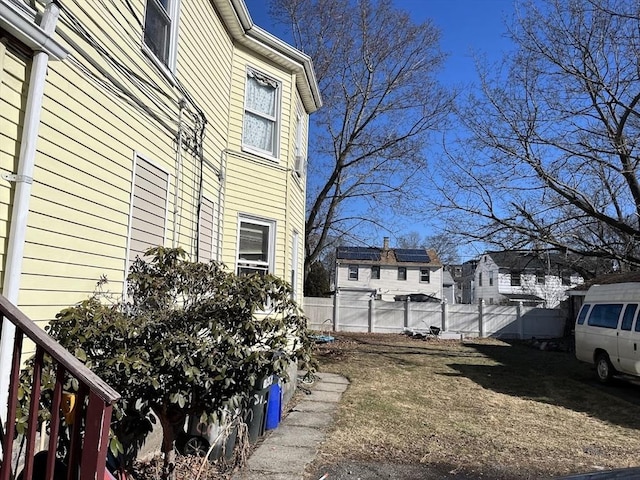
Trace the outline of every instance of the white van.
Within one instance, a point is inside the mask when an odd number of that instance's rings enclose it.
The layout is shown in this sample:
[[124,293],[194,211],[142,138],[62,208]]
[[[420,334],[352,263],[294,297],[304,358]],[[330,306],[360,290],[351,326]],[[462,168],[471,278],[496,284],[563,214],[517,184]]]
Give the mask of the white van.
[[575,330],[576,358],[582,361],[595,364],[597,377],[601,382],[606,383],[617,373],[640,376],[640,319],[637,318],[640,304],[640,282],[623,283],[592,286],[588,291],[576,321]]

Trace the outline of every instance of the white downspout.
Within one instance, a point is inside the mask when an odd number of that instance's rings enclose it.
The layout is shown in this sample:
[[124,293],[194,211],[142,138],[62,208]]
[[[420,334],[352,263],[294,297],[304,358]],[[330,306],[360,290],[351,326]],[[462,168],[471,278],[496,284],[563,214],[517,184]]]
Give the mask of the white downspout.
[[[42,104],[49,56],[46,52],[38,51],[33,56],[25,114],[17,174],[14,179],[16,183],[9,234],[4,275],[3,295],[14,304],[18,303],[22,265],[31,190]],[[0,340],[0,419],[6,424],[8,394],[11,372],[12,355],[15,336],[15,326],[5,319],[2,324],[2,330]],[[59,13],[59,6],[52,1],[48,1],[41,20],[40,26],[49,37],[54,33]]]
[[172,244],[173,248],[177,248],[179,239],[178,225],[179,203],[181,202],[180,191],[182,180],[182,158],[183,126],[182,124],[183,112],[186,106],[186,101],[183,97],[179,102],[179,112],[178,127],[177,144],[175,185],[173,219],[173,240]]

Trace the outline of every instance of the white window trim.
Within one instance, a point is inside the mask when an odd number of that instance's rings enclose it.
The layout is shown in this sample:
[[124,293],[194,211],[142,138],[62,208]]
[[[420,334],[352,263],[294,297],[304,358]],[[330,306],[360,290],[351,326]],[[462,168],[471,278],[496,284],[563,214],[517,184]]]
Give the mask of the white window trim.
[[[371,268],[370,273],[372,281],[373,280],[380,280],[381,274],[381,269],[379,265],[372,265]],[[373,273],[375,269],[376,272],[377,270],[377,276],[374,277]]]
[[[245,72],[245,79],[244,102],[242,124],[241,140],[242,150],[273,161],[278,161],[280,156],[280,137],[282,117],[281,113],[282,95],[282,88],[283,82],[255,67],[248,66]],[[274,134],[274,145],[273,152],[260,149],[244,143],[244,118],[247,111],[267,119],[261,112],[257,112],[250,110],[247,106],[248,97],[247,92],[248,80],[250,71],[268,79],[277,84],[276,91],[276,110],[273,119],[275,123]]]
[[[420,279],[420,283],[431,283],[431,271],[430,269],[425,267],[421,267],[419,271]],[[427,280],[423,280],[423,271],[426,270],[428,279]]]
[[[407,279],[408,274],[407,273],[407,267],[398,267],[397,276],[397,280],[400,281],[406,281]],[[402,271],[404,271],[403,278],[401,278],[401,274],[399,273]]]
[[125,257],[124,284],[124,295],[127,290],[126,280],[130,266],[130,249],[132,230],[133,211],[135,191],[135,182],[138,164],[138,160],[140,159],[150,164],[161,171],[167,174],[167,193],[165,203],[165,216],[163,238],[163,244],[165,244],[167,239],[169,216],[169,190],[172,180],[171,173],[165,168],[158,163],[151,160],[146,156],[138,152],[133,151],[133,160],[130,192],[129,209],[127,232],[127,237]]
[[[176,71],[177,59],[180,4],[181,0],[171,0],[167,13],[171,21],[171,27],[169,33],[169,49],[167,62],[166,64],[159,58],[156,55],[146,43],[144,37],[144,27],[143,25],[142,37],[141,41],[143,50],[162,72],[168,75],[168,78],[173,82],[173,76]],[[146,11],[148,7],[148,3],[156,0],[146,0],[145,7],[144,17],[146,20]]]
[[[359,279],[359,269],[358,265],[350,264],[349,263],[347,272],[348,274],[348,280],[351,281],[358,281]],[[355,278],[352,278],[352,269],[355,269]]]
[[237,221],[237,235],[236,242],[235,265],[235,272],[238,273],[241,264],[239,256],[240,254],[240,232],[242,222],[251,223],[258,225],[269,227],[269,233],[268,242],[269,240],[268,250],[267,273],[273,274],[275,270],[275,250],[277,221],[245,214],[239,214]]
[[294,166],[293,171],[295,176],[300,179],[304,179],[306,177],[307,163],[307,158],[303,144],[303,123],[304,115],[302,112],[302,108],[299,104],[296,106],[295,121],[294,154]]

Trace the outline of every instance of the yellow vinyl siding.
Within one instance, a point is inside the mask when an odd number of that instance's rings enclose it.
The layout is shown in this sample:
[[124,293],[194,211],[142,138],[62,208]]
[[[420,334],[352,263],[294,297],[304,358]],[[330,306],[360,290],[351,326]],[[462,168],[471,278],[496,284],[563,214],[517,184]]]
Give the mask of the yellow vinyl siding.
[[[15,50],[5,42],[0,42],[0,173],[14,173],[18,162],[22,133],[22,120],[24,116],[30,63],[25,56]],[[13,183],[2,180],[0,184],[0,286],[4,280],[4,266],[11,208],[10,202]]]
[[[295,90],[295,76],[257,58],[245,49],[239,48],[234,59],[231,94],[231,111],[229,123],[229,147],[227,175],[227,183],[225,191],[225,232],[223,249],[225,262],[235,262],[237,253],[232,253],[237,247],[237,214],[248,214],[276,221],[275,258],[274,273],[290,282],[291,270],[291,237],[294,229],[302,235],[304,214],[304,194],[299,185],[295,185],[298,195],[297,201],[291,198],[294,191],[294,183],[289,169],[293,168],[295,117],[293,110]],[[247,69],[252,68],[278,81],[280,90],[280,100],[278,125],[279,137],[278,159],[274,160],[260,157],[249,152],[242,152],[242,135]]]
[[[206,141],[208,154],[218,155],[226,146],[227,128],[229,114],[229,82],[233,51],[233,44],[217,14],[212,11],[208,2],[183,2],[180,21],[181,27],[178,60],[178,71],[183,83],[188,84],[190,92],[204,111],[208,120]],[[220,159],[213,157],[208,159],[215,163]]]
[[[291,176],[294,159],[295,106],[299,101],[293,73],[244,46],[229,24],[229,10],[238,6],[212,2],[182,1],[175,78],[166,77],[150,59],[141,44],[145,0],[133,0],[128,8],[116,10],[104,3],[68,4],[61,13],[56,35],[72,54],[64,61],[48,63],[28,221],[19,304],[36,320],[51,320],[57,311],[88,296],[102,274],[108,276],[110,291],[121,293],[126,273],[128,244],[133,254],[157,242],[184,247],[193,260],[197,243],[199,200],[206,199],[200,207],[207,220],[201,223],[201,246],[232,268],[236,265],[238,216],[244,214],[275,222],[275,273],[290,281],[292,231],[297,229],[303,242],[304,192]],[[247,66],[279,81],[278,159],[266,159],[242,151],[242,130]],[[28,61],[0,48],[0,122],[0,169],[13,174],[16,170],[28,75]],[[136,153],[166,174],[166,183],[156,184],[155,199],[164,198],[163,205],[132,193]],[[10,185],[0,181],[0,255],[3,261],[10,210]],[[69,10],[90,33],[91,42],[72,31]],[[178,118],[183,126],[183,145],[178,145]],[[82,51],[67,43],[63,36],[68,34]],[[93,41],[106,51],[109,58],[93,46]],[[99,67],[83,57],[86,52]],[[153,185],[147,184],[144,190],[150,192]],[[143,190],[142,180],[136,190]]]

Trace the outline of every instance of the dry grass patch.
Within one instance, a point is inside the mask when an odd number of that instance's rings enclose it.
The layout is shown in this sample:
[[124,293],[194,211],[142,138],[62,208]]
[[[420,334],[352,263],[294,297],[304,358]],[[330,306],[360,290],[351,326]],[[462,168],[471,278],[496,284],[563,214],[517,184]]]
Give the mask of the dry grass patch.
[[338,334],[336,342],[320,347],[321,370],[342,374],[352,382],[342,399],[335,427],[321,451],[321,461],[338,462],[342,459],[454,466],[467,472],[499,472],[503,478],[538,478],[604,468],[616,468],[639,465],[640,387],[620,381],[610,387],[602,387],[593,382],[590,367],[578,363],[571,353],[543,352],[524,345],[514,345],[490,339],[467,342],[437,340],[423,341],[400,335],[365,334]]

